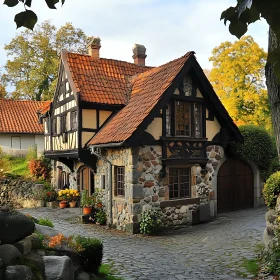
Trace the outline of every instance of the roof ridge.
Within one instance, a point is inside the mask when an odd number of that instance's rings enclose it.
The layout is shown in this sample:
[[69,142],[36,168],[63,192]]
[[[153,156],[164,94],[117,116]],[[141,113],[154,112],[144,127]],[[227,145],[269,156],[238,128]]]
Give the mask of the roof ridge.
[[182,59],[183,58],[188,59],[190,55],[194,55],[195,53],[194,51],[190,51],[188,52],[182,56],[178,58],[172,60],[168,62],[158,66],[150,69],[144,72],[137,74],[136,73],[133,77],[132,75],[131,83],[133,83],[137,80],[136,79],[149,74],[150,73],[156,70],[159,71],[163,68],[169,65],[170,64]]
[[37,103],[42,102],[40,103],[45,102],[43,103],[48,102],[50,101],[46,101],[40,100],[40,101],[25,99],[18,99],[4,98],[0,98],[0,103],[1,101],[16,102],[32,102]]
[[[100,60],[109,61],[120,62],[129,64],[133,65],[137,67],[146,68],[155,68],[155,66],[143,66],[135,64],[135,63],[122,60],[110,58],[105,58],[101,57],[98,59],[92,59],[96,61]],[[92,57],[88,54],[85,54],[73,52],[71,52],[64,50],[64,53],[69,54],[77,55],[86,57],[90,58]]]

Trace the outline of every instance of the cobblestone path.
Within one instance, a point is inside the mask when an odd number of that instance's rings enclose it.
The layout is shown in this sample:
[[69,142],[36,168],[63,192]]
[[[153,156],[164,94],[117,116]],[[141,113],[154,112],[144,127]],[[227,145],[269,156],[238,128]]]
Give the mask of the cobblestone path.
[[266,211],[265,207],[221,214],[213,222],[167,231],[163,235],[154,237],[147,237],[139,235],[131,235],[113,230],[108,230],[96,225],[78,223],[79,217],[79,209],[54,209],[48,208],[22,209],[21,212],[28,213],[37,218],[46,217],[53,221],[56,230],[66,235],[79,234],[102,239],[104,244],[104,255],[103,262],[108,263],[112,262],[118,276],[126,280],[175,280],[190,279],[194,280],[201,279],[222,279],[227,280],[252,279],[253,275],[249,274],[241,265],[244,258],[251,259],[256,257],[256,246],[262,242],[262,236],[265,226],[264,216]]

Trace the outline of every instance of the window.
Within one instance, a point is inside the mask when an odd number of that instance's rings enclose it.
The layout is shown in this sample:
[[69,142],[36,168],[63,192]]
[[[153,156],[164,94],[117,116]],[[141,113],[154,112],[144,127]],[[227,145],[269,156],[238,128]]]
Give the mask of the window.
[[[172,107],[170,103],[166,109],[166,136],[182,136],[200,138],[198,137],[203,137],[202,130],[202,105],[197,103],[175,100]],[[171,118],[174,114],[174,118],[172,120]]]
[[175,104],[175,120],[176,124],[175,131],[176,136],[191,136],[191,103],[179,101],[176,101]]
[[171,108],[170,104],[168,104],[166,110],[166,136],[171,136]]
[[169,171],[169,198],[172,199],[190,197],[190,168],[170,168]]
[[53,119],[52,128],[52,133],[53,135],[57,134],[57,118],[55,118]]
[[124,175],[125,177],[125,168],[124,166],[120,166],[116,168],[116,195],[119,196],[123,196],[125,195],[125,191],[124,186],[125,180]]
[[71,130],[77,129],[77,111],[72,111],[71,113],[71,117],[70,121],[71,125]]
[[66,115],[62,115],[60,119],[61,123],[60,126],[61,124],[61,133],[65,133],[67,131],[66,122]]

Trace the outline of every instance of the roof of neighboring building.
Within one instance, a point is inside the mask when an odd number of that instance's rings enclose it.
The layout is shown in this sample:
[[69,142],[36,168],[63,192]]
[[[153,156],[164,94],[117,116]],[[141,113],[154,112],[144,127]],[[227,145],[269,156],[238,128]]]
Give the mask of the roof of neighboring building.
[[37,112],[42,116],[44,115],[50,110],[52,101],[50,100],[48,101],[41,102],[44,104],[41,104]]
[[38,117],[37,112],[41,106],[46,104],[46,102],[42,101],[20,100],[0,99],[0,133],[35,133],[42,134],[44,131],[43,125],[38,123]]
[[130,81],[131,77],[137,74],[142,73],[152,68],[151,67],[141,66],[132,63],[109,59],[99,58],[101,59],[95,59],[88,55],[67,52],[63,51],[62,57],[64,65],[67,64],[66,70],[69,66],[69,68],[73,81],[77,90],[80,94],[81,101],[103,104],[117,104],[122,105],[127,104],[129,94],[131,90],[130,85]]
[[131,83],[131,92],[128,104],[115,115],[93,138],[89,143],[89,145],[93,145],[107,143],[113,143],[125,141],[134,133],[139,126],[150,113],[161,98],[164,93],[169,87],[187,61],[195,52],[189,52],[181,57],[161,66],[149,70],[134,77]]

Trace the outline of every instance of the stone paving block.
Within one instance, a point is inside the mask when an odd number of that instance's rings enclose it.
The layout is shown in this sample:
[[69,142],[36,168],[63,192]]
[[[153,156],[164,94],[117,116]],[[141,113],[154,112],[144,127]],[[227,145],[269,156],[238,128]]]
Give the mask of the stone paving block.
[[[115,274],[127,280],[134,280],[145,279],[152,280],[156,279],[165,280],[170,276],[178,280],[190,279],[195,280],[209,279],[220,280],[242,280],[246,279],[237,275],[242,259],[249,256],[251,258],[255,256],[255,245],[261,242],[265,224],[264,216],[266,209],[260,208],[221,214],[212,222],[169,231],[159,236],[147,237],[139,235],[131,235],[113,230],[108,231],[103,228],[90,224],[74,224],[69,221],[69,213],[55,209],[38,208],[36,209],[23,209],[21,212],[30,214],[35,217],[47,217],[53,221],[56,230],[64,234],[79,234],[90,237],[100,238],[104,244],[104,257],[103,262],[107,263],[114,262]],[[71,213],[79,217],[80,211]],[[200,211],[196,211],[194,215],[200,216]]]

